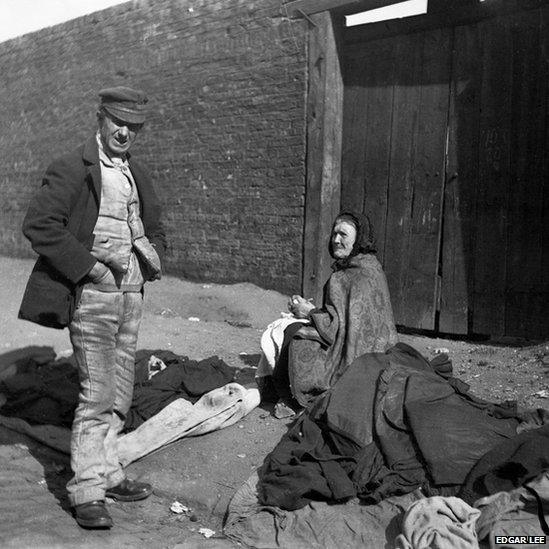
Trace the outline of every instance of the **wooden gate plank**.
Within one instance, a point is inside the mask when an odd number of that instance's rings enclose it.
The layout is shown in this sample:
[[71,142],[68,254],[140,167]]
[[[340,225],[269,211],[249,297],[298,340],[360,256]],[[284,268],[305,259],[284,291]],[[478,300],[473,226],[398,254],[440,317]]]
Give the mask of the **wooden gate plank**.
[[420,80],[424,37],[424,32],[399,36],[395,38],[396,47],[395,62],[395,84],[393,94],[393,114],[391,128],[392,133],[389,169],[388,205],[384,251],[384,263],[396,323],[406,325],[407,318],[406,312],[408,287],[406,274],[408,266],[411,211],[413,197],[412,176],[412,159],[415,143],[418,138],[418,119],[417,108],[420,98],[420,90],[418,85],[413,85]]
[[366,136],[368,129],[368,121],[367,117],[369,88],[368,79],[371,68],[371,57],[367,56],[346,56],[344,63],[344,99],[343,122],[342,155],[341,186],[341,210],[356,210],[358,205],[362,205],[364,198],[364,166],[363,157],[366,144]]
[[443,222],[441,295],[439,323],[439,330],[444,333],[467,334],[469,312],[472,307],[472,296],[474,269],[474,255],[476,204],[476,193],[478,186],[478,170],[480,79],[481,68],[479,59],[480,41],[478,25],[455,27],[450,95],[450,108],[448,130],[448,144]]
[[[547,311],[549,311],[549,78],[547,74],[547,65],[544,65],[544,71],[541,75],[545,84],[545,130],[543,166],[542,172],[543,192],[542,229],[542,258],[541,263],[542,283],[545,290],[541,304],[544,323],[541,329],[543,338],[549,337],[549,326],[547,325],[549,318]],[[542,50],[546,56],[549,51],[549,6],[545,6],[541,11],[542,39]]]
[[483,67],[481,101],[479,157],[479,174],[477,236],[475,244],[475,270],[474,309],[472,327],[474,332],[496,336],[505,335],[505,286],[507,262],[507,211],[510,175],[510,131],[511,109],[510,93],[512,77],[512,46],[509,20],[505,17],[482,22],[480,29],[483,39],[482,63]]
[[345,70],[344,131],[342,161],[342,209],[363,212],[370,217],[378,246],[378,257],[383,263],[386,218],[387,212],[387,192],[390,150],[393,83],[394,39],[376,41],[366,50],[360,51],[358,55],[348,55],[346,59]]
[[378,257],[383,265],[385,243],[388,200],[389,167],[391,151],[391,132],[394,80],[395,44],[394,39],[384,39],[376,42],[373,50],[375,54],[369,81],[369,97],[366,142],[364,154],[365,172],[364,184],[365,188],[362,209],[369,217],[372,224],[378,248]]
[[437,304],[438,267],[439,263],[439,245],[442,210],[442,193],[444,181],[446,136],[449,97],[448,88],[450,65],[450,31],[446,29],[438,29],[425,34],[420,98],[418,108],[418,137],[414,146],[412,176],[414,189],[411,216],[410,237],[408,253],[408,265],[405,285],[408,289],[405,299],[404,321],[406,325],[411,325],[424,329],[434,329]]
[[537,10],[514,17],[512,29],[513,54],[512,123],[510,136],[511,164],[511,184],[509,188],[508,213],[508,240],[506,282],[505,334],[512,336],[547,336],[548,310],[539,310],[541,303],[547,304],[547,296],[543,297],[544,275],[542,271],[543,195],[543,160],[546,153],[546,98],[548,74],[545,57],[542,53],[540,31],[546,33],[548,29],[540,29],[540,14]]

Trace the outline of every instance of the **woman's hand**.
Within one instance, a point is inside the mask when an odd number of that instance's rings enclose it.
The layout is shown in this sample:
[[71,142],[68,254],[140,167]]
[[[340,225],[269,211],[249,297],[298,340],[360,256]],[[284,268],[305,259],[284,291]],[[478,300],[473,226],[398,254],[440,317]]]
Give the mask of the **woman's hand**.
[[288,303],[288,307],[291,313],[297,318],[308,318],[311,310],[315,309],[315,305],[313,304],[311,299],[307,300],[301,296],[297,295],[293,295]]

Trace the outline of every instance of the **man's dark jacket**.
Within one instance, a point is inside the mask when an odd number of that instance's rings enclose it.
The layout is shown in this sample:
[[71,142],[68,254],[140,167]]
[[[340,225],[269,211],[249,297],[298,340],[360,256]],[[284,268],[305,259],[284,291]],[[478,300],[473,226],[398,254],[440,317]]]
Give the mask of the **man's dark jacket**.
[[[97,260],[90,253],[94,240],[93,232],[98,217],[101,195],[101,174],[98,148],[95,135],[76,150],[54,161],[46,171],[41,187],[32,200],[23,223],[23,233],[30,241],[33,249],[39,256],[28,282],[19,312],[19,317],[49,327],[62,328],[68,325],[80,296],[87,275]],[[137,162],[128,156],[129,165],[135,181],[140,201],[141,215],[146,235],[161,258],[166,247],[164,230],[161,223],[160,206],[149,176]]]

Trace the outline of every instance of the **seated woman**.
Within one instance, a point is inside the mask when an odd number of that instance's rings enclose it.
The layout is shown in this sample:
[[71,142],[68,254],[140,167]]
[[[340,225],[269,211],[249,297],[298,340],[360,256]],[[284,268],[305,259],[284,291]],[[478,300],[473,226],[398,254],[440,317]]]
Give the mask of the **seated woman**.
[[306,407],[317,396],[333,385],[355,358],[365,353],[384,352],[398,341],[386,278],[380,264],[375,255],[376,249],[369,220],[366,216],[343,211],[336,217],[332,229],[329,246],[330,255],[336,260],[332,266],[333,271],[324,288],[323,306],[317,309],[310,301],[300,296],[293,296],[289,304],[290,311],[299,319],[310,319],[310,325],[292,324],[285,331],[285,339],[280,355],[273,372],[273,381],[280,400],[275,409],[276,417],[287,417],[301,406]]

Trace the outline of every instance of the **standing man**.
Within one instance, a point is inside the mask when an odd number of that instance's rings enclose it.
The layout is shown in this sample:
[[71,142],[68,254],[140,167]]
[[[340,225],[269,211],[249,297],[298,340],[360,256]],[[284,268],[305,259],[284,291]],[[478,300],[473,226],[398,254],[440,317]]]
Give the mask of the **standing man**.
[[132,401],[136,344],[142,312],[143,286],[146,281],[161,278],[160,257],[165,249],[165,236],[160,220],[160,207],[147,172],[130,157],[129,151],[144,123],[147,109],[147,98],[143,92],[126,87],[115,87],[99,91],[98,131],[80,147],[53,162],[47,170],[39,190],[32,200],[23,224],[23,231],[39,257],[28,282],[18,317],[58,329],[68,326],[80,379],[80,392],[71,434],[71,465],[74,476],[66,485],[77,523],[86,528],[111,528],[112,520],[105,506],[105,496],[127,502],[144,499],[152,493],[151,485],[127,479],[118,461],[117,438]]

